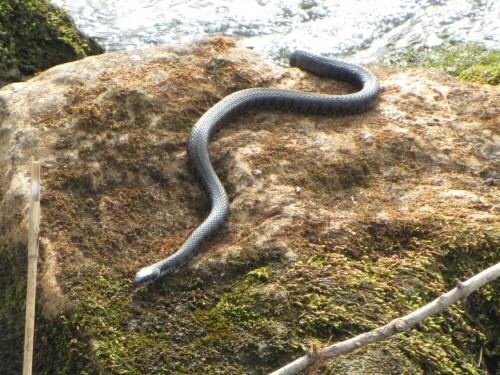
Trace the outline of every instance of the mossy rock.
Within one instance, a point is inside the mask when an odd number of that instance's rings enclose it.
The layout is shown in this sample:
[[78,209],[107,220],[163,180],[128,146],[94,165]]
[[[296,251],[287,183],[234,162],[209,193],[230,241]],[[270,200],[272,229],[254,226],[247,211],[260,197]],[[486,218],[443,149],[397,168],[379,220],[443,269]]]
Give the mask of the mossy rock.
[[453,75],[465,80],[486,83],[493,85],[500,85],[500,50],[496,49],[487,49],[482,43],[466,42],[448,42],[442,45],[434,47],[424,47],[414,48],[410,47],[402,50],[395,51],[385,58],[386,61],[394,65],[412,67],[420,67],[441,69]]
[[[215,134],[209,147],[215,168],[228,191],[232,212],[221,233],[212,238],[189,263],[175,274],[148,286],[134,287],[132,278],[139,268],[172,254],[205,217],[209,202],[189,169],[185,150],[187,133],[197,119],[217,101],[234,91],[251,87],[282,87],[312,92],[349,93],[353,88],[291,69],[276,67],[224,37],[185,46],[160,46],[145,50],[108,53],[51,69],[25,83],[0,90],[1,130],[0,169],[6,180],[0,188],[2,242],[7,243],[25,224],[31,144],[42,160],[42,213],[35,368],[38,374],[265,374],[317,347],[369,331],[422,306],[479,271],[500,261],[500,204],[498,162],[494,135],[497,131],[498,87],[465,82],[426,70],[372,66],[384,89],[375,109],[356,116],[307,116],[271,111],[253,111],[236,118]],[[495,374],[500,356],[498,281],[475,292],[467,300],[417,325],[409,332],[322,365],[320,374]],[[5,246],[0,253],[3,322],[8,322],[0,348],[11,375],[20,372],[19,349],[23,337],[14,317],[22,321],[23,247]]]
[[103,48],[95,41],[77,30],[75,23],[65,11],[57,7],[46,0],[1,0],[0,5],[0,86],[10,82],[22,80],[38,72],[59,64],[79,59],[89,55],[99,54],[104,52]]

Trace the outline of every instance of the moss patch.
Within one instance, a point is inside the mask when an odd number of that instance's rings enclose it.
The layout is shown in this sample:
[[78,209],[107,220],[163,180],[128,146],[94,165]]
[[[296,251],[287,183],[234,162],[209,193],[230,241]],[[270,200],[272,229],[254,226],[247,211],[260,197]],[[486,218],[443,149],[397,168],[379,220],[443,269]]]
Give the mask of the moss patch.
[[[65,370],[92,373],[108,372],[126,374],[167,372],[177,374],[194,373],[257,374],[266,372],[302,354],[313,346],[346,339],[353,335],[373,329],[430,301],[453,286],[453,279],[464,271],[450,268],[449,260],[460,254],[468,254],[462,259],[469,265],[466,272],[471,274],[498,260],[498,247],[480,232],[468,235],[468,241],[448,227],[436,238],[436,229],[421,223],[405,222],[394,227],[378,223],[368,223],[353,236],[348,234],[342,239],[318,236],[314,226],[304,225],[293,239],[304,255],[291,264],[280,249],[245,250],[222,267],[209,268],[200,273],[184,270],[183,276],[139,290],[124,282],[123,275],[97,264],[83,266],[67,292],[74,304],[73,311],[45,325],[40,336],[45,345],[38,355],[40,373],[48,374]],[[487,374],[485,366],[478,368],[475,364],[481,348],[493,374],[498,358],[498,283],[473,294],[465,306],[456,305],[444,312],[421,323],[409,332],[361,351],[360,356],[368,350],[385,350],[400,361],[388,363],[379,372],[412,373],[410,369],[438,374],[460,373],[471,374]],[[327,373],[346,366],[342,359],[322,365],[322,372]],[[48,354],[54,361],[44,361]]]
[[0,359],[1,369],[3,374],[14,374],[22,371],[25,310],[24,306],[26,295],[26,281],[27,263],[26,246],[19,244],[16,246],[8,246],[4,244],[0,246],[0,333]]
[[51,4],[46,0],[23,0],[19,1],[7,0],[0,3],[0,86],[13,81],[17,81],[53,66],[78,59],[90,55],[102,53],[103,49],[94,41],[78,31],[73,21],[65,11]]
[[430,48],[429,47],[409,48],[399,51],[394,52],[384,59],[391,64],[399,66],[434,68],[441,69],[453,75],[465,80],[487,83],[494,85],[500,85],[500,51],[496,49],[490,50],[486,49],[482,44],[478,43],[449,42],[439,46]]

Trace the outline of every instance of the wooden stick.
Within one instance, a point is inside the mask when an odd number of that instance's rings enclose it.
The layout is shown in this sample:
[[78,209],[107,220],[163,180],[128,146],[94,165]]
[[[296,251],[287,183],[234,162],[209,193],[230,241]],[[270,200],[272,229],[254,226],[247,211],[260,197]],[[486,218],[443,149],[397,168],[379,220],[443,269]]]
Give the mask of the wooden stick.
[[25,334],[24,349],[23,375],[31,375],[32,373],[35,312],[36,284],[38,253],[38,241],[40,218],[40,162],[35,162],[32,157],[31,184],[30,211],[28,241],[28,265],[27,286],[26,309]]
[[316,350],[271,373],[270,375],[290,375],[306,369],[324,359],[349,353],[376,341],[381,341],[393,335],[407,330],[419,322],[435,314],[444,310],[452,304],[460,300],[464,299],[474,291],[488,283],[500,277],[500,262],[474,276],[466,281],[457,283],[457,287],[417,310],[401,318],[396,319],[384,326],[330,346]]

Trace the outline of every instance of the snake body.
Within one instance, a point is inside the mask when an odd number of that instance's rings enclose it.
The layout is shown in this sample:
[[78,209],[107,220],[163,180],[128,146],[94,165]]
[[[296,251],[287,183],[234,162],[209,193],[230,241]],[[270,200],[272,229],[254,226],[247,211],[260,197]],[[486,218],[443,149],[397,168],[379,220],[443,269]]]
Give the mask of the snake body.
[[193,127],[189,136],[187,148],[188,156],[210,199],[211,210],[208,216],[192,233],[177,252],[162,261],[141,269],[135,276],[135,284],[142,284],[172,273],[185,264],[195,255],[204,241],[219,231],[229,214],[229,201],[224,188],[216,174],[210,161],[208,144],[212,134],[231,119],[250,109],[274,109],[297,112],[303,114],[350,114],[365,111],[372,106],[379,92],[379,85],[375,76],[369,71],[361,66],[315,55],[302,51],[296,51],[291,55],[290,65],[321,77],[337,79],[359,87],[360,91],[345,95],[331,95],[297,92],[288,90],[267,88],[255,88],[238,91],[224,98],[206,112]]

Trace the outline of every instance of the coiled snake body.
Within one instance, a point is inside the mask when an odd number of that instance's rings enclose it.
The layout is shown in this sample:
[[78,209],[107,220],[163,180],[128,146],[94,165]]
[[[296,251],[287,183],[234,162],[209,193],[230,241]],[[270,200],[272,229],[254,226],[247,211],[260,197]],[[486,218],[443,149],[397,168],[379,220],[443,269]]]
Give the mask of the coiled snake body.
[[208,143],[211,135],[230,119],[249,109],[254,108],[288,110],[304,114],[351,114],[369,109],[378,95],[379,87],[376,77],[369,71],[357,65],[323,57],[297,50],[291,55],[290,65],[321,77],[338,79],[359,87],[360,91],[345,95],[332,95],[305,93],[279,89],[263,88],[255,88],[238,91],[224,98],[205,113],[194,126],[189,136],[187,148],[189,158],[201,180],[211,202],[211,210],[208,216],[188,238],[177,252],[162,261],[141,269],[135,276],[135,283],[140,284],[154,280],[164,275],[170,274],[190,260],[195,255],[203,241],[217,232],[225,222],[229,212],[229,204],[227,195],[213,168],[209,156]]

